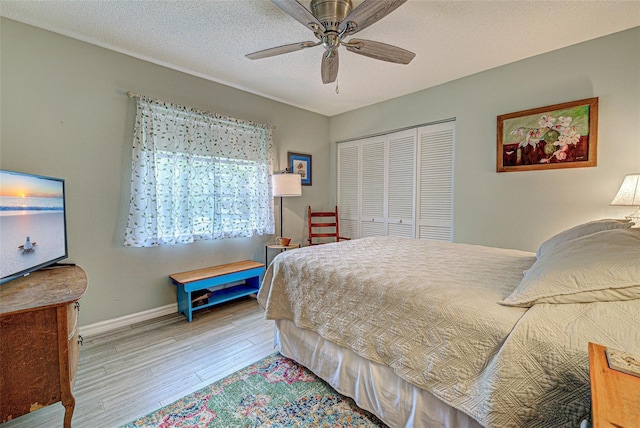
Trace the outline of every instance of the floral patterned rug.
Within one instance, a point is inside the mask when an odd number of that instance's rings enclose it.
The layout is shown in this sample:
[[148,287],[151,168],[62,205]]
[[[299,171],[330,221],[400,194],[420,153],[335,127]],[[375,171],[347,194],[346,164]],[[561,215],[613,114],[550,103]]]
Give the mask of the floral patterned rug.
[[257,362],[231,375],[127,425],[122,428],[147,427],[284,427],[386,427],[383,423],[373,415],[357,407],[351,399],[339,394],[327,384],[305,368],[277,353]]

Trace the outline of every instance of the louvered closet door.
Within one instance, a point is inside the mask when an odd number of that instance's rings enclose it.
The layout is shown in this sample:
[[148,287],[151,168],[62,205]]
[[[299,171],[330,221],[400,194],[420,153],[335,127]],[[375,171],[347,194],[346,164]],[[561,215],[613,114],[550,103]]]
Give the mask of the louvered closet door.
[[360,237],[375,236],[382,236],[386,235],[385,195],[385,179],[386,163],[385,154],[386,140],[385,136],[380,136],[361,140],[361,181],[360,204],[361,209],[360,220]]
[[387,235],[413,238],[415,231],[415,205],[416,151],[417,129],[412,129],[387,135],[388,178],[387,185],[387,221],[388,225]]
[[419,170],[418,179],[418,194],[417,237],[421,239],[431,239],[445,241],[453,241],[453,181],[455,122],[448,122],[439,124],[422,127],[418,129],[418,166]]
[[340,236],[354,239],[360,236],[358,228],[360,207],[359,208],[360,188],[360,144],[357,142],[340,143],[337,148],[338,160],[338,177],[337,181],[338,189],[338,207],[340,230]]

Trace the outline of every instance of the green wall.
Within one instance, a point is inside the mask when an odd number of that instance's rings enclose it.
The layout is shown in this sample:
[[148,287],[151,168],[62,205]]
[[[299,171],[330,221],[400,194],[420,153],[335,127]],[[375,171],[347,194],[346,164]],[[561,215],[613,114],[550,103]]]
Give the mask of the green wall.
[[[503,66],[429,89],[332,117],[330,139],[335,142],[376,133],[455,117],[457,130],[455,160],[454,241],[535,251],[542,241],[561,230],[584,221],[606,217],[620,218],[634,209],[609,206],[626,173],[640,172],[640,26],[632,29]],[[496,173],[496,129],[497,115],[599,96],[598,166],[593,168],[578,168],[521,172]],[[336,159],[332,157],[334,172]]]
[[69,257],[87,272],[90,287],[82,301],[82,326],[164,306],[175,302],[175,290],[168,280],[167,274],[245,259],[263,260],[265,243],[272,241],[274,236],[225,240],[154,248],[124,248],[122,243],[128,208],[132,136],[136,102],[125,94],[129,91],[242,119],[276,125],[274,167],[284,168],[288,151],[307,153],[313,156],[313,186],[304,186],[302,197],[284,199],[284,226],[286,234],[299,243],[303,236],[307,203],[327,209],[333,202],[333,190],[326,179],[330,168],[329,118],[147,62],[7,19],[0,21],[1,41],[1,121],[0,168],[65,178],[67,188]]

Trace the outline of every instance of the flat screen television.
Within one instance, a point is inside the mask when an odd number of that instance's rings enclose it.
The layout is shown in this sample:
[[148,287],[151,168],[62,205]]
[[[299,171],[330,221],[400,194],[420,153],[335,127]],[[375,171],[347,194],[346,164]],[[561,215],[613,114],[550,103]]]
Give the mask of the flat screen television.
[[65,203],[65,183],[63,179],[10,171],[0,170],[0,284],[2,284],[53,264],[68,257]]

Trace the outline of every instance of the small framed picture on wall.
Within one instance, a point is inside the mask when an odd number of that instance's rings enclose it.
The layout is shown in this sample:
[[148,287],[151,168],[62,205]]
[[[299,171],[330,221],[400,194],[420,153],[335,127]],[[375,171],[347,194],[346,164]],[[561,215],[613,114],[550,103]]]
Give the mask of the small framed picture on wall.
[[312,184],[312,155],[288,152],[288,166],[290,173],[301,174],[301,184],[311,186]]

